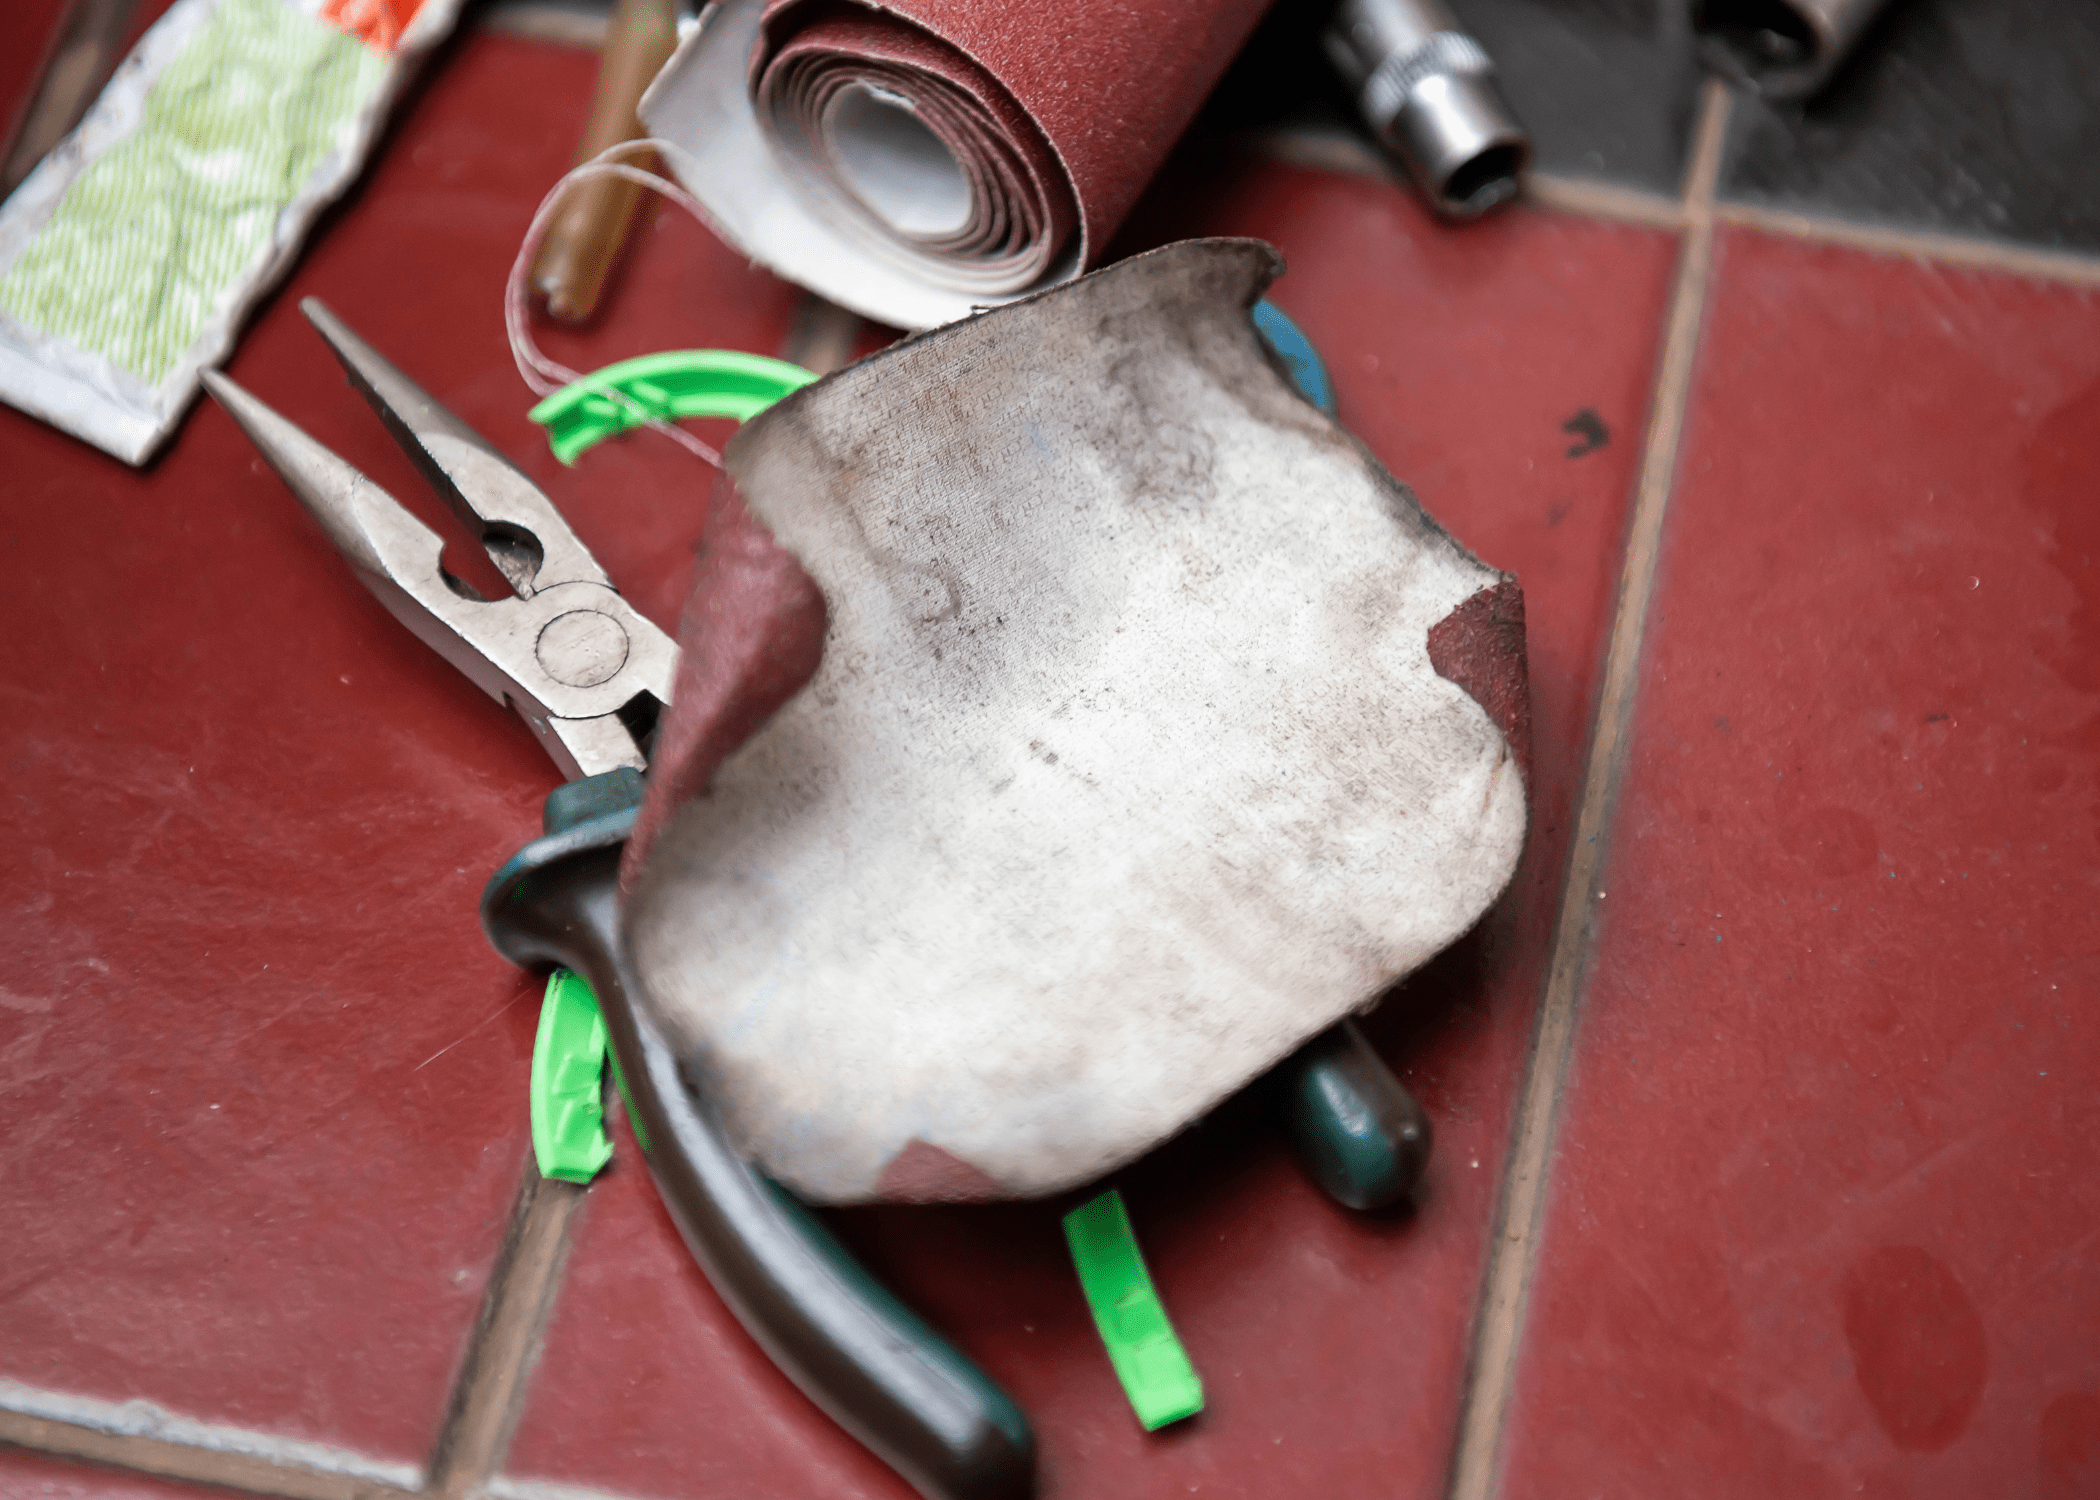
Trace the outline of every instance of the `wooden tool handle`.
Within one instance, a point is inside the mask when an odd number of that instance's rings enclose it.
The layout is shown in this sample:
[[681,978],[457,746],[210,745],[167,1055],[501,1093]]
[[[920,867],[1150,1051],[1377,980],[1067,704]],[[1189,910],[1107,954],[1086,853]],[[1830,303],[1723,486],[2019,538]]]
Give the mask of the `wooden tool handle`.
[[[553,317],[578,322],[590,316],[645,188],[608,174],[572,184],[560,200],[535,257],[527,283]],[[597,85],[576,160],[580,164],[619,142],[640,138],[645,133],[635,111],[641,96],[678,43],[675,0],[617,0],[603,48]],[[632,164],[650,171],[657,165],[652,152],[633,157]]]

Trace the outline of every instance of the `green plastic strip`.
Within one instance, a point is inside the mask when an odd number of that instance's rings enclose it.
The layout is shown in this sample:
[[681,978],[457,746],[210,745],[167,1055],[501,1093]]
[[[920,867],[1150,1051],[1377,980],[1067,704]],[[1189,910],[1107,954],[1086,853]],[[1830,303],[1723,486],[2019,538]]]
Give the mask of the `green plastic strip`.
[[550,975],[539,1023],[530,1072],[530,1118],[535,1155],[542,1176],[577,1183],[589,1183],[610,1158],[613,1150],[602,1123],[601,1080],[608,1052],[607,1032],[593,992],[585,978],[563,968]]
[[1111,1189],[1066,1215],[1063,1225],[1085,1295],[1116,1373],[1141,1424],[1149,1431],[1195,1414],[1203,1408],[1202,1385],[1170,1323],[1146,1269],[1119,1192]]
[[741,422],[817,378],[812,372],[788,362],[738,351],[694,350],[653,354],[607,366],[551,394],[531,409],[529,419],[548,428],[552,452],[566,465],[595,443],[653,420],[667,421],[693,417],[729,417]]

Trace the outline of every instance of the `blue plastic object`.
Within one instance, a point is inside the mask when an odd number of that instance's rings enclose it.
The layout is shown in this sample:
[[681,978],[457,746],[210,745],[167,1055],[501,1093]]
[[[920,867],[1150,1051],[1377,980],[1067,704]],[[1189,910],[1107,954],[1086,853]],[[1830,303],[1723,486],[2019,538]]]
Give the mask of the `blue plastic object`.
[[1302,396],[1328,416],[1335,417],[1337,408],[1333,386],[1323,362],[1308,338],[1274,303],[1263,299],[1252,308],[1255,327],[1269,347],[1282,363]]

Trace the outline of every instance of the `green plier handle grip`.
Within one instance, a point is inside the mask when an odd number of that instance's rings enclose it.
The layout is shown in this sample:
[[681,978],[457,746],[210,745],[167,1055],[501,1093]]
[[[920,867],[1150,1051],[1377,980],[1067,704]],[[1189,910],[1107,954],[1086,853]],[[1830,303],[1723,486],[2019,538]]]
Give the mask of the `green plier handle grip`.
[[[669,1042],[645,1010],[631,1003],[634,987],[617,929],[617,868],[640,801],[641,778],[629,770],[564,786],[550,802],[548,835],[528,845],[497,872],[484,892],[481,921],[494,947],[513,962],[538,969],[559,964],[584,976],[596,993],[652,1174],[675,1221],[710,1282],[778,1366],[837,1421],[923,1493],[938,1500],[1018,1500],[1032,1491],[1035,1446],[1028,1421],[1008,1395],[875,1280],[804,1206],[753,1168],[731,1143]],[[579,807],[589,815],[569,823],[565,812]]]

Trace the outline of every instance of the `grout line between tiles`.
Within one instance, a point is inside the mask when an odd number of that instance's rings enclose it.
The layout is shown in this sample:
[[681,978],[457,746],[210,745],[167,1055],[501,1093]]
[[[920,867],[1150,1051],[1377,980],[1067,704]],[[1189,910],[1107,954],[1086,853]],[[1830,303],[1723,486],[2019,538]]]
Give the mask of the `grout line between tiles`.
[[1493,1494],[1543,1217],[1560,1104],[1576,1039],[1592,928],[1591,915],[1626,751],[1661,537],[1690,394],[1711,262],[1715,190],[1731,97],[1723,86],[1710,82],[1705,86],[1683,200],[1684,232],[1667,321],[1585,773],[1533,1046],[1521,1090],[1496,1227],[1492,1239],[1448,1491],[1449,1500],[1489,1500]]
[[1233,147],[1262,160],[1341,175],[1367,177],[1406,186],[1398,168],[1359,133],[1341,128],[1289,126],[1239,132],[1227,138]]
[[403,1500],[415,1492],[349,1472],[312,1468],[258,1454],[133,1433],[113,1432],[100,1427],[0,1408],[0,1444],[39,1453],[159,1477],[257,1493],[289,1500]]
[[615,1493],[591,1486],[544,1480],[522,1480],[504,1477],[492,1482],[488,1491],[489,1500],[636,1500],[632,1495]]
[[0,1409],[0,1444],[125,1470],[296,1500],[400,1500],[419,1495],[441,1500],[464,1500],[483,1493],[498,1471],[517,1419],[564,1265],[569,1238],[585,1189],[541,1177],[528,1156],[525,1177],[480,1310],[425,1485],[420,1490],[334,1467],[324,1454],[307,1463],[303,1454],[260,1451],[280,1445],[266,1436],[210,1429],[178,1420],[158,1423],[182,1436],[160,1436],[20,1409],[22,1405],[66,1403],[63,1409],[101,1404],[39,1393]]
[[[1992,270],[2075,286],[2100,286],[2100,255],[2039,249],[1984,238],[1859,223],[1830,216],[1716,201],[1711,210],[1714,220],[1773,234],[1876,253],[1905,256],[1930,263]],[[1539,208],[1650,228],[1683,229],[1688,221],[1684,200],[1594,179],[1534,171],[1527,176],[1523,201]],[[1406,186],[1394,167],[1360,136],[1331,129],[1287,129],[1242,137],[1247,149],[1264,160],[1340,174],[1371,177]]]
[[581,1186],[542,1177],[529,1154],[518,1205],[495,1267],[442,1432],[433,1455],[426,1493],[438,1500],[464,1500],[481,1493],[500,1470],[523,1400],[565,1263],[570,1233],[586,1190]]
[[1641,190],[1588,179],[1533,172],[1525,181],[1525,198],[1536,205],[1550,209],[1650,227],[1680,229],[1687,223],[1685,202]]
[[2087,286],[2100,286],[2100,257],[2030,248],[1988,240],[1868,225],[1738,203],[1717,205],[1714,217],[1730,224],[1773,234],[1872,252],[1906,256],[1932,263],[2001,271],[2030,278]]

